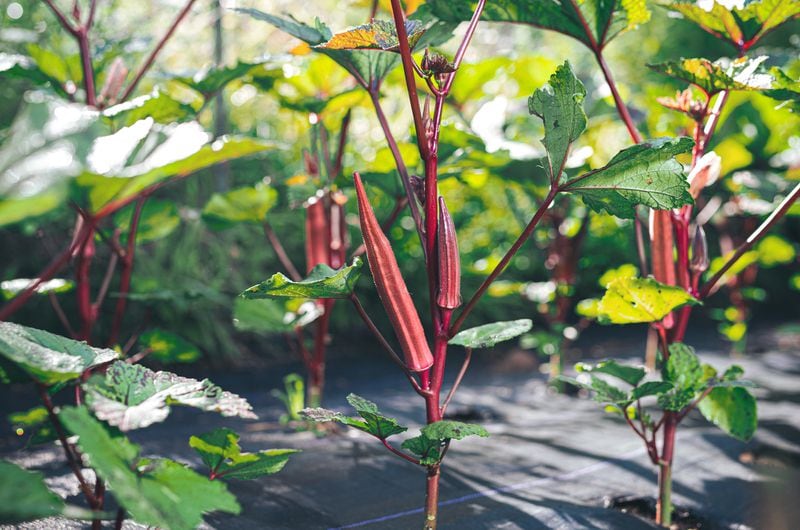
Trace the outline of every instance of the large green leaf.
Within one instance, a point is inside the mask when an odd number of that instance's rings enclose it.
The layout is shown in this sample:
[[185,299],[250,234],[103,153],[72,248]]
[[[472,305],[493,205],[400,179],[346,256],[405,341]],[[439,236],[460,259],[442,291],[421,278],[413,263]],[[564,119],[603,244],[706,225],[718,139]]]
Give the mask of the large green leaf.
[[266,475],[277,473],[283,468],[288,461],[290,455],[299,451],[291,449],[278,449],[264,450],[257,453],[242,453],[238,442],[240,438],[238,434],[228,428],[220,428],[205,434],[191,437],[189,444],[197,452],[216,478],[254,479]]
[[262,283],[253,286],[244,291],[241,296],[248,299],[269,298],[305,298],[318,299],[347,298],[351,295],[360,276],[363,262],[360,258],[356,257],[351,265],[335,270],[325,264],[320,264],[314,267],[305,279],[295,282],[281,273],[277,273]]
[[719,427],[727,433],[741,440],[748,441],[753,435],[757,426],[757,411],[756,400],[746,388],[738,387],[716,387],[699,403],[698,408],[704,417]]
[[179,463],[166,459],[152,460],[139,458],[140,448],[123,436],[112,436],[109,430],[91,416],[86,408],[67,407],[58,415],[68,430],[79,437],[77,444],[99,476],[104,479],[115,498],[136,522],[169,530],[192,530],[200,524],[204,513],[220,511],[236,514],[240,513],[240,506],[223,482],[210,480]]
[[241,79],[246,80],[255,80],[262,89],[270,86],[278,76],[282,76],[282,71],[278,64],[270,64],[269,60],[265,59],[253,62],[239,61],[234,65],[221,67],[212,67],[201,70],[190,77],[186,76],[173,78],[173,80],[187,86],[200,93],[207,98],[219,92],[227,85],[233,81]]
[[489,432],[483,427],[476,424],[472,424],[449,420],[436,421],[425,426],[421,429],[422,434],[431,439],[444,441],[452,439],[459,440],[469,436],[489,437]]
[[635,207],[640,204],[655,209],[667,210],[694,203],[689,191],[689,185],[681,164],[673,157],[690,150],[693,144],[691,139],[684,137],[651,140],[622,150],[605,166],[568,181],[560,187],[564,191],[578,193],[589,207],[598,212],[606,212],[621,218],[633,218],[635,214]]
[[319,318],[324,312],[320,305],[307,299],[252,299],[237,297],[234,302],[233,321],[235,327],[240,330],[269,334],[293,332],[299,327],[305,326]]
[[155,372],[144,367],[123,362],[116,362],[108,368],[105,375],[94,375],[85,385],[86,403],[96,416],[123,431],[146,427],[154,423],[162,421],[169,415],[172,405],[183,405],[206,411],[217,412],[225,416],[238,416],[244,418],[256,418],[249,403],[238,395],[224,391],[206,379],[200,381],[161,371]]
[[218,229],[227,228],[238,223],[263,223],[268,212],[277,203],[278,193],[273,187],[260,184],[255,186],[239,188],[222,193],[215,193],[203,209],[202,215],[204,220],[211,228]]
[[546,168],[552,182],[558,182],[569,152],[570,146],[586,128],[587,119],[583,109],[583,103],[586,93],[585,87],[572,72],[569,62],[559,66],[546,85],[535,91],[528,101],[529,112],[541,118],[544,124],[545,136],[542,141],[547,151],[548,166]]
[[40,66],[34,58],[28,56],[16,54],[0,53],[0,79],[5,78],[16,78],[25,79],[37,86],[45,86],[50,88],[64,97],[69,96],[64,89],[62,81],[52,75]]
[[[500,22],[522,23],[562,33],[575,38],[590,47],[598,46],[602,47],[621,32],[631,29],[649,20],[650,13],[644,0],[624,0],[620,1],[604,0],[498,0],[487,2],[481,20]],[[443,21],[466,21],[472,17],[476,3],[474,0],[428,0],[427,4],[434,15]],[[590,31],[589,35],[584,28],[584,20]]]
[[252,138],[240,137],[223,137],[211,143],[209,135],[195,122],[165,127],[147,120],[142,120],[109,136],[96,140],[94,149],[97,154],[90,167],[77,178],[77,183],[88,195],[90,209],[94,212],[100,211],[111,203],[128,200],[150,187],[175,178],[181,178],[219,163],[257,154],[275,148],[274,144]]
[[46,213],[60,206],[67,197],[69,181],[81,171],[90,152],[94,139],[104,131],[97,111],[81,105],[70,103],[36,92],[26,95],[26,102],[12,124],[7,136],[0,146],[0,227]]
[[112,106],[103,111],[103,116],[116,128],[131,126],[138,121],[149,118],[153,119],[156,123],[167,124],[194,119],[200,106],[195,107],[188,102],[179,100],[167,93],[156,88],[149,94],[138,97],[124,103]]
[[657,322],[679,307],[689,304],[697,304],[697,300],[684,290],[678,287],[662,284],[650,278],[644,279],[633,277],[620,277],[608,284],[607,289],[598,306],[598,311],[601,321],[616,324],[623,324]]
[[171,332],[160,329],[152,329],[142,333],[139,337],[139,343],[141,348],[151,350],[147,357],[163,363],[190,363],[195,361],[200,358],[201,353],[198,347],[180,336]]
[[773,88],[774,80],[773,76],[760,70],[760,65],[769,57],[761,56],[756,58],[743,57],[735,60],[720,59],[713,62],[703,58],[684,58],[680,60],[648,65],[651,69],[696,85],[708,94],[712,95],[723,90],[732,91],[742,91],[765,90]]
[[[180,225],[181,220],[178,209],[174,201],[166,200],[149,199],[141,209],[136,235],[136,243],[141,244],[158,240],[168,236]],[[114,224],[122,231],[121,242],[126,243],[136,204],[132,204],[118,211],[114,216]]]
[[532,327],[532,321],[529,319],[519,319],[521,320],[496,322],[479,326],[462,331],[449,340],[449,344],[462,346],[466,348],[485,348],[493,346],[500,342],[506,341],[521,335],[529,331]]
[[[61,278],[55,278],[39,284],[34,292],[39,295],[59,294],[69,292],[73,290],[75,286],[74,281]],[[36,281],[36,279],[26,278],[17,278],[0,282],[0,294],[7,300],[13,298],[26,289],[31,283]]]
[[54,516],[60,516],[72,518],[92,518],[92,513],[87,510],[65,505],[63,500],[47,488],[42,473],[28,471],[14,464],[0,459],[0,524],[14,524]]
[[738,47],[759,38],[782,24],[800,16],[800,4],[795,0],[750,0],[742,3],[742,8],[735,7],[730,9],[720,2],[699,2],[692,0],[685,0],[676,2],[662,2],[666,7],[680,13],[687,19],[697,24],[705,30],[714,35],[728,40]]
[[36,381],[48,385],[77,379],[84,371],[95,366],[112,361],[119,357],[119,353],[113,350],[89,347],[86,343],[73,340],[41,330],[24,326],[9,322],[0,322],[0,355],[12,362]]

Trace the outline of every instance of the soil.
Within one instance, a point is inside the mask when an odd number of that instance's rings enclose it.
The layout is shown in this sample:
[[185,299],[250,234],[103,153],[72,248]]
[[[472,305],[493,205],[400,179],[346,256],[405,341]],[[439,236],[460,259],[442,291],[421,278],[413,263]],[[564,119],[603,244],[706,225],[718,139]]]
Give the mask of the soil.
[[[640,441],[618,417],[603,413],[600,405],[582,396],[553,395],[539,369],[504,371],[502,352],[483,351],[473,354],[473,363],[450,407],[451,418],[484,424],[492,436],[454,442],[448,454],[441,482],[440,530],[652,529],[649,503],[640,501],[656,494],[656,471],[650,464]],[[239,431],[244,451],[291,446],[301,450],[280,474],[253,481],[229,481],[229,486],[243,505],[242,515],[209,514],[205,528],[240,530],[313,530],[359,528],[374,530],[407,530],[421,527],[425,472],[388,453],[376,440],[350,429],[323,438],[278,425],[282,405],[268,393],[279,386],[286,368],[215,372],[212,381],[249,399],[260,418],[259,422],[233,420],[176,407],[165,422],[130,434],[145,454],[166,456],[200,467],[199,459],[188,446],[189,437],[224,425]],[[762,331],[770,340],[751,339],[751,344],[766,344],[762,352],[731,360],[727,345],[711,334],[689,337],[704,361],[721,368],[736,362],[744,367],[747,378],[758,384],[759,428],[752,442],[742,443],[728,436],[693,412],[681,426],[676,447],[673,499],[703,529],[794,530],[800,528],[800,366],[800,347]],[[374,347],[368,356],[333,359],[330,363],[325,406],[347,412],[346,396],[350,391],[376,402],[384,412],[409,426],[408,436],[414,436],[424,416],[422,405],[397,368]],[[49,486],[75,504],[80,502],[76,485],[57,446],[50,444],[29,448],[5,426],[0,434],[0,457],[45,473]],[[637,328],[628,335],[615,328],[600,328],[599,334],[589,335],[582,347],[588,356],[642,359],[644,336]],[[28,388],[11,387],[0,404],[1,417],[36,400]],[[83,528],[80,524],[56,519],[23,526],[36,529]],[[455,351],[449,360],[448,377],[452,382],[463,355]],[[624,499],[613,503],[626,509],[606,509],[602,496]],[[181,369],[186,376],[203,376],[201,369]],[[125,529],[140,528],[126,521]]]

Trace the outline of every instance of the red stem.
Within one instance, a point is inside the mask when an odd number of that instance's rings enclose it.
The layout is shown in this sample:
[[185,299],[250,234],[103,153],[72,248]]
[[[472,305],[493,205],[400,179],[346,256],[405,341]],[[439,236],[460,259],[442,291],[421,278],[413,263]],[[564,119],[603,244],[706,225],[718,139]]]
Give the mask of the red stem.
[[191,9],[196,0],[188,0],[184,7],[178,14],[167,31],[162,37],[148,56],[137,72],[133,80],[127,88],[118,102],[124,102],[130,97],[145,74],[150,69],[156,58],[175,31],[181,22]]
[[134,263],[136,240],[137,232],[143,208],[148,196],[147,194],[141,194],[137,200],[132,217],[129,231],[125,255],[122,261],[122,268],[120,278],[119,296],[113,318],[111,331],[108,342],[109,345],[115,345],[118,341],[124,316],[127,305],[127,297],[129,293]]
[[[90,230],[79,251],[75,275],[76,279],[76,286],[77,306],[81,321],[81,330],[78,338],[89,342],[91,334],[97,315],[96,311],[91,300],[91,281],[90,276],[91,264],[95,253],[94,236],[94,231]],[[86,221],[89,226],[93,226],[94,220],[90,220]]]

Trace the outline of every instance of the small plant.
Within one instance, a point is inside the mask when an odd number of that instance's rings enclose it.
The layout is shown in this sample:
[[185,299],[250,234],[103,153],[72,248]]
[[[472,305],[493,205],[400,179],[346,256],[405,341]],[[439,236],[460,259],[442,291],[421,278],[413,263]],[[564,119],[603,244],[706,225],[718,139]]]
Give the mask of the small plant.
[[277,398],[283,403],[286,410],[285,414],[281,415],[280,420],[282,424],[287,424],[302,421],[301,411],[306,408],[305,395],[306,397],[304,381],[301,376],[293,373],[284,377],[284,391],[276,389],[272,390],[271,395]]

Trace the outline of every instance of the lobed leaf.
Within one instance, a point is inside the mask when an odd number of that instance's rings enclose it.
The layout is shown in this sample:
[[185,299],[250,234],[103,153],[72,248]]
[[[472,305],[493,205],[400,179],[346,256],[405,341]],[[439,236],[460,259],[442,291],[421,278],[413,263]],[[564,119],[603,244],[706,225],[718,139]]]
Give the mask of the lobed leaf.
[[489,437],[489,433],[485,428],[479,425],[450,420],[443,420],[428,424],[421,429],[421,433],[429,439],[444,441],[452,439],[459,440],[469,436]]
[[134,521],[144,525],[156,526],[169,530],[192,530],[201,523],[203,514],[214,511],[221,511],[237,514],[241,511],[239,504],[223,482],[210,480],[177,462],[165,459],[153,460],[139,458],[140,448],[121,435],[114,435],[102,424],[93,418],[85,407],[67,407],[60,412],[59,417],[70,432],[78,436],[78,446],[98,475],[105,480],[115,498],[129,513]]
[[274,188],[260,184],[253,187],[245,187],[232,190],[222,193],[214,193],[202,211],[203,220],[213,229],[221,229],[228,228],[238,223],[252,223],[259,224],[264,222],[267,214],[278,201],[278,193]]
[[337,412],[321,408],[306,408],[300,413],[304,418],[315,422],[324,422],[335,421],[363,431],[381,440],[406,431],[408,427],[400,426],[396,419],[385,416],[380,412],[376,404],[372,402],[354,394],[349,394],[346,399],[362,418],[349,417]]
[[697,406],[703,416],[729,434],[741,440],[746,441],[752,437],[757,427],[757,407],[755,399],[746,388],[738,387],[731,388],[727,387],[719,387],[713,389]]
[[623,324],[656,322],[661,320],[674,310],[684,305],[700,303],[693,297],[681,288],[660,283],[650,278],[643,279],[634,277],[620,277],[608,284],[607,289],[598,306],[598,312],[602,321],[614,324]]
[[288,461],[289,455],[299,451],[290,449],[278,449],[264,450],[257,453],[242,453],[238,441],[240,437],[236,432],[226,428],[220,428],[205,434],[191,437],[189,444],[199,455],[216,477],[234,478],[248,480],[279,472]]
[[119,357],[119,353],[113,350],[89,347],[85,342],[79,342],[41,330],[9,322],[0,322],[0,354],[38,382],[48,385],[74,380],[80,377],[82,373],[91,368],[114,360]]
[[351,265],[335,270],[325,264],[316,265],[305,279],[295,282],[281,273],[277,273],[267,280],[251,287],[244,291],[241,296],[248,299],[271,298],[308,298],[315,299],[346,298],[351,295],[360,276],[363,262],[360,258],[355,257]]
[[594,211],[607,213],[623,218],[634,218],[636,205],[643,205],[654,209],[667,210],[694,203],[689,191],[689,185],[681,164],[673,157],[690,150],[693,144],[691,139],[684,137],[674,139],[666,138],[652,140],[622,150],[605,166],[568,181],[561,186],[561,190],[580,194],[584,202]]
[[[361,25],[346,31],[332,35],[326,42],[316,45],[316,49],[341,50],[356,50],[360,49],[394,51],[399,51],[399,41],[396,29],[393,21],[374,20],[370,23]],[[419,21],[411,19],[405,21],[405,27],[408,38],[409,46],[413,48],[425,32],[424,25]]]
[[420,465],[429,466],[438,464],[441,460],[442,441],[438,439],[432,439],[424,434],[420,434],[419,436],[407,439],[401,443],[401,448],[405,449],[418,457]]
[[114,362],[103,375],[94,375],[85,385],[87,405],[98,418],[124,431],[146,427],[154,423],[162,421],[169,415],[172,405],[183,405],[206,411],[217,412],[225,416],[238,416],[244,418],[257,418],[248,402],[239,396],[223,390],[206,379],[200,381],[161,371],[155,372],[142,366],[128,364],[124,362]]
[[712,61],[702,58],[684,58],[680,60],[648,65],[652,70],[677,78],[695,85],[710,95],[723,91],[754,91],[772,89],[774,80],[772,75],[760,71],[760,65],[769,58],[765,55],[754,58],[743,57],[732,61],[724,59]]
[[532,321],[529,319],[519,319],[521,320],[496,322],[479,326],[462,331],[449,340],[448,344],[457,345],[467,348],[486,348],[491,347],[500,342],[506,341],[521,335],[529,331],[532,327]]
[[587,120],[583,107],[586,91],[584,86],[573,73],[569,61],[559,66],[546,85],[535,91],[528,101],[529,112],[543,120],[546,135],[542,141],[547,151],[548,166],[545,168],[549,175],[551,182],[561,181],[561,173],[568,157],[570,146],[586,128]]

